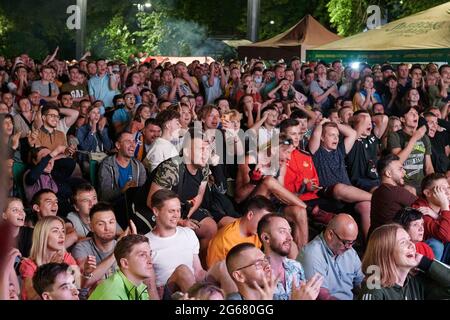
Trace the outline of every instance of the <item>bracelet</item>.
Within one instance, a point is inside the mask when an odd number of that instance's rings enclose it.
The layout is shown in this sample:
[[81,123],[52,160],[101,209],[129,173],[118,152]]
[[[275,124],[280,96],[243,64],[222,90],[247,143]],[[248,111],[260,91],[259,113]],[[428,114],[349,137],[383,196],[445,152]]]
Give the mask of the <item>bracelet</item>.
[[90,279],[93,278],[93,273],[89,273],[87,274],[83,272],[82,277],[86,279]]

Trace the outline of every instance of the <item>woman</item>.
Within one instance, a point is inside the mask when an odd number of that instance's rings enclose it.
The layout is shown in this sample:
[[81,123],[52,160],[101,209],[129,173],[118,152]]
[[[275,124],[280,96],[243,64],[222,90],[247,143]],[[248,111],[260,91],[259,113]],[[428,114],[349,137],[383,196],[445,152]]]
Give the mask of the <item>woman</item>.
[[295,93],[291,88],[291,86],[288,80],[284,78],[279,81],[278,86],[268,93],[268,97],[271,99],[276,99],[276,101],[292,101],[295,97]]
[[3,135],[2,137],[4,145],[7,146],[7,152],[10,157],[13,158],[14,162],[22,162],[20,150],[20,145],[19,141],[21,134],[21,132],[14,133],[14,121],[13,116],[9,114],[5,114],[5,115],[1,117],[2,121],[3,131]]
[[137,109],[134,117],[130,125],[130,132],[133,134],[143,129],[145,125],[145,121],[151,117],[151,107],[147,104],[141,104]]
[[383,102],[380,96],[376,91],[374,87],[374,78],[370,75],[365,75],[362,81],[362,88],[355,94],[353,102],[354,107],[354,111],[363,110],[371,111],[374,104]]
[[[417,253],[414,243],[410,239],[409,235],[399,224],[388,224],[377,228],[373,232],[369,240],[362,262],[362,269],[366,277],[359,299],[364,300],[413,300],[436,299],[446,299],[450,298],[450,269],[446,266],[440,263],[435,260],[431,260]],[[417,268],[424,273],[415,272]]]
[[136,99],[136,104],[137,104],[141,103],[141,99],[140,92],[143,88],[143,84],[141,76],[139,71],[133,71],[128,75],[126,83],[126,88],[124,92],[125,93],[131,92],[135,97]]
[[[107,153],[114,147],[111,139],[109,136],[107,127],[105,126],[107,122],[105,118],[101,118],[100,113],[100,108],[93,104],[88,111],[88,123],[79,128],[76,133],[76,136],[79,142],[78,149],[90,153]],[[82,164],[82,168],[85,173],[89,172],[89,156],[85,153],[79,153],[79,159]]]
[[18,198],[7,198],[5,205],[5,208],[2,214],[2,219],[10,226],[12,239],[14,238],[16,245],[17,249],[20,251],[21,255],[25,257],[29,256],[32,243],[32,235],[33,229],[28,227],[24,226],[25,222],[25,216],[26,216],[23,205],[22,200]]
[[54,262],[60,263],[64,262],[70,265],[75,272],[76,283],[80,284],[80,278],[79,269],[74,258],[65,249],[65,226],[64,222],[60,217],[54,216],[47,216],[39,220],[36,225],[33,234],[33,242],[29,258],[23,259],[20,266],[20,274],[22,278],[22,300],[35,300],[39,298],[33,287],[32,283],[32,279],[37,267],[47,263]]
[[388,122],[387,130],[385,132],[382,138],[382,142],[383,150],[387,148],[388,138],[389,137],[391,133],[396,132],[402,129],[402,124],[400,118],[396,116],[390,116]]

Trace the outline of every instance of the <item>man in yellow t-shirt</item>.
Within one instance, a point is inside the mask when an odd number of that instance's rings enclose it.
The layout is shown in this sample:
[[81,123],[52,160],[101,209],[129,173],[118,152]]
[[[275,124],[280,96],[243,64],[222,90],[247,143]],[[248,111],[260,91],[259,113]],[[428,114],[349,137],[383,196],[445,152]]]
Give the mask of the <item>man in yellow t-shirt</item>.
[[268,199],[263,196],[255,196],[248,201],[245,215],[231,223],[221,228],[211,240],[209,243],[207,257],[207,265],[209,269],[216,263],[225,259],[228,252],[235,246],[241,243],[251,243],[260,249],[261,243],[257,235],[257,226],[260,219],[265,215],[273,211],[272,204]]

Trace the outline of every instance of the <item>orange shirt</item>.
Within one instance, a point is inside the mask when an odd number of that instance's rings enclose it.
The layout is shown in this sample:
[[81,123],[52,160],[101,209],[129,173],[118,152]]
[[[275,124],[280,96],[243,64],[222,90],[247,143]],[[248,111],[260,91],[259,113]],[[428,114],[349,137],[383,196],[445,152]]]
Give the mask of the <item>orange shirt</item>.
[[218,230],[215,236],[209,243],[207,257],[207,264],[209,268],[215,264],[215,263],[225,259],[228,252],[235,246],[239,244],[248,242],[253,244],[257,247],[260,248],[262,245],[257,235],[252,235],[248,237],[241,236],[239,225],[242,218],[240,218]]
[[[285,188],[295,194],[299,193],[300,190],[304,182],[304,179],[310,180],[314,180],[318,186],[320,184],[318,175],[312,159],[311,155],[300,151],[296,149],[292,152],[291,157],[288,164],[285,176],[284,183]],[[302,193],[299,197],[302,201],[306,201],[318,198],[317,191],[308,192]]]

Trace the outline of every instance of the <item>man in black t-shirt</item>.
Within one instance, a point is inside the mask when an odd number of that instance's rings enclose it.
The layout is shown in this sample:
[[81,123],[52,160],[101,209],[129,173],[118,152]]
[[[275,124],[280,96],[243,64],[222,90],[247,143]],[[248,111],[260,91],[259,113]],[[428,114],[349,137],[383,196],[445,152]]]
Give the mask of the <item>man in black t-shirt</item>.
[[204,261],[210,239],[214,236],[217,231],[217,224],[207,210],[200,208],[203,201],[207,186],[210,171],[207,163],[210,155],[209,143],[201,131],[195,130],[192,127],[188,132],[184,140],[183,153],[182,157],[177,156],[169,159],[163,162],[154,170],[154,174],[147,198],[147,207],[152,208],[151,198],[154,193],[161,189],[168,189],[177,193],[180,199],[182,206],[181,218],[179,222],[179,226],[192,228],[200,240],[200,258]]
[[450,139],[448,131],[438,125],[438,117],[434,113],[430,112],[425,112],[424,116],[427,122],[428,128],[427,134],[430,140],[431,144],[431,152],[432,150],[431,158],[435,172],[438,173],[446,173],[449,168],[450,162],[448,156],[450,153]]
[[357,133],[357,139],[353,147],[347,155],[346,158],[346,165],[349,177],[353,185],[368,192],[372,192],[380,183],[376,168],[378,148],[380,144],[380,138],[386,129],[388,121],[388,117],[384,115],[380,115],[374,116],[375,127],[372,126],[372,120],[369,113],[366,111],[356,111],[353,117],[353,127]]

